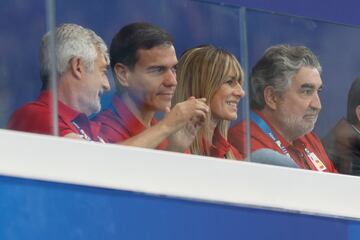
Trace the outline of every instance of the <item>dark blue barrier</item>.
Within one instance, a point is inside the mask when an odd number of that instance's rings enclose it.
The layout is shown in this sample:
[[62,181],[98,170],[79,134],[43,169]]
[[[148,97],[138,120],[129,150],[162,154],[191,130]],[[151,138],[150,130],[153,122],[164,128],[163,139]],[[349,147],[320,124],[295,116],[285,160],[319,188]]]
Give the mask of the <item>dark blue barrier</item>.
[[355,239],[350,236],[359,235],[360,224],[351,221],[338,219],[272,211],[177,199],[158,196],[152,196],[131,192],[46,182],[8,177],[0,177],[0,239],[12,240],[17,239],[54,239],[88,239],[158,239],[215,239],[275,239],[279,240],[316,239],[338,240]]

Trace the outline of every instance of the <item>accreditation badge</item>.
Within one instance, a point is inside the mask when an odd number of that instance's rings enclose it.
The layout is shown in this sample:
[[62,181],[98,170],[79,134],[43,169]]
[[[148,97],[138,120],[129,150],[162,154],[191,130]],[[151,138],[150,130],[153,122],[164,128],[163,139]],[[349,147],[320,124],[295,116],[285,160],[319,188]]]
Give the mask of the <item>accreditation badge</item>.
[[327,169],[323,162],[317,157],[315,153],[311,152],[313,153],[308,154],[309,157],[312,162],[318,171],[325,171]]

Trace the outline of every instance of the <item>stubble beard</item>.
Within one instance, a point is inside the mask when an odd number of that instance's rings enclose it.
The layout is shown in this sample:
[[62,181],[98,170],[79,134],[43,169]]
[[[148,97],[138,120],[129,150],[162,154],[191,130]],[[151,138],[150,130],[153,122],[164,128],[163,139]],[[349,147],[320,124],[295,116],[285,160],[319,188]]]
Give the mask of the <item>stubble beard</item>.
[[[288,136],[284,136],[287,140],[292,141],[311,132],[313,130],[318,117],[318,113],[319,111],[312,109],[307,110],[304,116],[299,117],[293,114],[289,114],[289,111],[285,111],[285,109],[280,109],[280,111],[278,115],[279,119],[279,121],[283,127],[285,131],[282,131]],[[309,115],[314,115],[313,119],[304,119],[306,118],[304,117]]]

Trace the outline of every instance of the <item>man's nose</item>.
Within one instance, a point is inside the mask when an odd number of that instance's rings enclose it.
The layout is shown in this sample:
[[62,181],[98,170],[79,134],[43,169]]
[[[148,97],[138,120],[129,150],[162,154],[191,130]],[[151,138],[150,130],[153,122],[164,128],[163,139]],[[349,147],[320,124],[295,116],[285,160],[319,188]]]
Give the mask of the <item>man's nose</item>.
[[164,79],[165,77],[164,81],[164,85],[167,86],[175,86],[177,85],[176,74],[175,70],[171,69],[169,69],[165,74]]
[[318,93],[314,93],[316,94],[314,95],[310,104],[311,107],[315,109],[320,110],[322,106],[321,105],[320,97]]
[[111,89],[110,84],[108,78],[108,77],[106,74],[105,76],[102,80],[102,86],[105,91],[109,91]]

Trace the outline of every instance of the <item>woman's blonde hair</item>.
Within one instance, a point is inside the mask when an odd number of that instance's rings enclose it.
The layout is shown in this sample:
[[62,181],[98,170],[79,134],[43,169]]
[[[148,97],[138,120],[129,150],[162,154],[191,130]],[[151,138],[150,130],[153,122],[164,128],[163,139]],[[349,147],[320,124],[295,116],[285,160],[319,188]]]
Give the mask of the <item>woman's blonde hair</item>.
[[[177,65],[177,87],[172,102],[173,105],[186,100],[193,95],[196,98],[206,98],[209,106],[216,91],[228,80],[230,73],[234,73],[236,78],[241,85],[243,78],[243,72],[241,67],[235,56],[226,50],[220,49],[210,45],[204,45],[186,50],[181,57]],[[190,149],[193,154],[205,155],[210,156],[210,143],[204,143],[202,139],[209,139],[213,134],[206,130],[208,130],[211,123],[212,115],[211,111],[210,111],[206,121],[202,128],[199,131]],[[217,127],[221,135],[226,139],[229,126],[229,122],[226,120],[220,120]],[[226,154],[226,158],[234,159],[234,156],[231,151]]]

